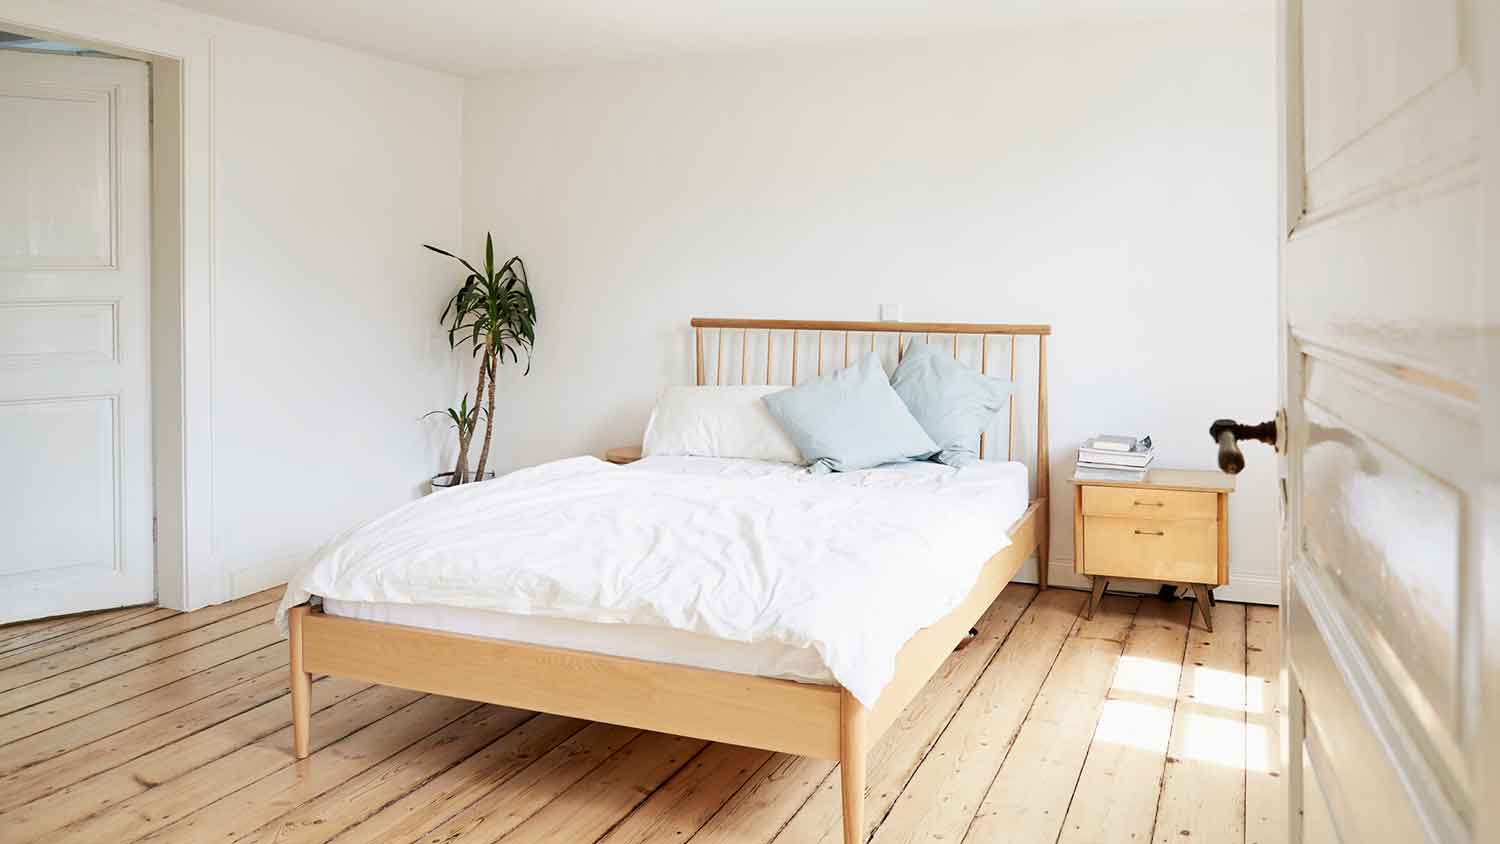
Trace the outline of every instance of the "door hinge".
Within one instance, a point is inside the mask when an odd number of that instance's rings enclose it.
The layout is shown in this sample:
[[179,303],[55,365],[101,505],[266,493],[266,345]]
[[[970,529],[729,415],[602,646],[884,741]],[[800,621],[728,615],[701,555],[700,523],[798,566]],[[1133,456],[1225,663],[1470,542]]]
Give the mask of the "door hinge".
[[153,515],[152,524],[152,538],[153,544],[157,543],[159,534],[158,529],[158,518]]

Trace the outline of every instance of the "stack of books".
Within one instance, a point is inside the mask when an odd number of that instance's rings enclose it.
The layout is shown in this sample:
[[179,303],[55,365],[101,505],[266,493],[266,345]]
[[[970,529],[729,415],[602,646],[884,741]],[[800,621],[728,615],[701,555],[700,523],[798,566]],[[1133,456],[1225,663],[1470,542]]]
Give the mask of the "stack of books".
[[1087,440],[1079,450],[1074,478],[1078,480],[1139,481],[1144,479],[1148,468],[1154,457],[1154,449],[1149,436],[1137,437],[1114,435],[1100,435]]

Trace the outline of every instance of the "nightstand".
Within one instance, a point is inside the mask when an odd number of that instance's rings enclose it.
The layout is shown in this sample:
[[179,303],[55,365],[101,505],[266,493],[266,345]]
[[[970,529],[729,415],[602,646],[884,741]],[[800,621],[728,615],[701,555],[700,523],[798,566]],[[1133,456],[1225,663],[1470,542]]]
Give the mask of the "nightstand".
[[1206,628],[1211,631],[1210,589],[1229,581],[1228,524],[1228,497],[1235,487],[1235,477],[1215,471],[1152,469],[1141,482],[1075,480],[1075,573],[1092,578],[1092,595],[1086,610],[1090,618],[1111,578],[1159,581],[1191,585]]
[[613,464],[622,465],[633,463],[641,458],[641,448],[638,446],[627,446],[608,449],[605,454],[605,460]]

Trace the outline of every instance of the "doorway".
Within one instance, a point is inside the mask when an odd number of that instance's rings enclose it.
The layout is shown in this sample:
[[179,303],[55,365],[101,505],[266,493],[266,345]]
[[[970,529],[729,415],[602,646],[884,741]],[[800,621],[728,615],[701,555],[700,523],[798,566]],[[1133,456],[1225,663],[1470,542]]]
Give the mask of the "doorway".
[[0,404],[0,623],[159,601],[183,608],[185,566],[180,542],[161,527],[180,523],[181,414],[171,405],[181,397],[181,314],[180,146],[171,135],[181,124],[175,63],[97,49],[48,33],[0,32],[0,120],[8,129],[0,148]]

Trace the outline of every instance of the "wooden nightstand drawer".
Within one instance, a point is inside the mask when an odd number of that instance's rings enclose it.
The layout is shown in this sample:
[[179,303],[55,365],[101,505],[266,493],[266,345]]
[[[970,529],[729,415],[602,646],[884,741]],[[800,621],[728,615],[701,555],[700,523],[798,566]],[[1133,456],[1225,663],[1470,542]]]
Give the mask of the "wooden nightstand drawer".
[[[1195,583],[1218,584],[1218,524],[1214,521],[1203,519],[1173,520],[1132,518],[1112,516],[1085,516],[1083,530],[1086,553],[1084,574]],[[1109,491],[1142,494],[1136,491],[1122,489]],[[1211,493],[1207,498],[1212,505],[1215,499]],[[1085,501],[1089,492],[1097,490],[1085,489]]]
[[1218,515],[1217,493],[1143,488],[1085,486],[1082,490],[1082,509],[1085,516],[1126,516],[1139,518],[1171,520],[1194,519],[1216,519]]

